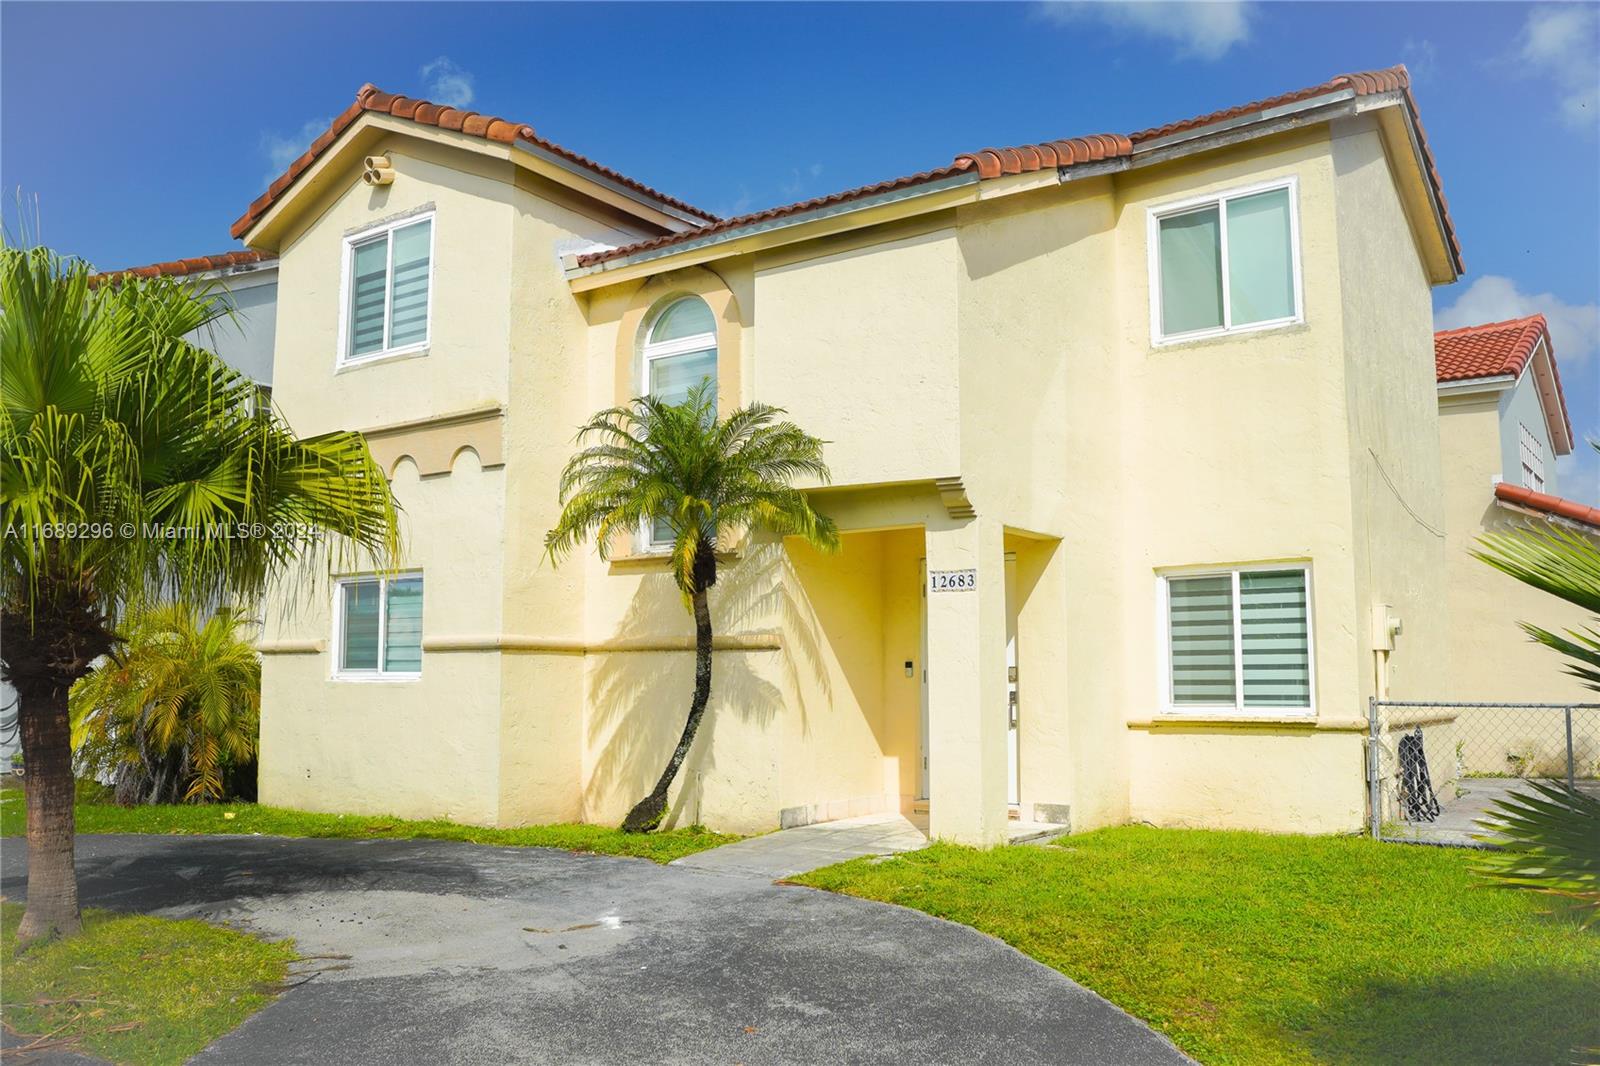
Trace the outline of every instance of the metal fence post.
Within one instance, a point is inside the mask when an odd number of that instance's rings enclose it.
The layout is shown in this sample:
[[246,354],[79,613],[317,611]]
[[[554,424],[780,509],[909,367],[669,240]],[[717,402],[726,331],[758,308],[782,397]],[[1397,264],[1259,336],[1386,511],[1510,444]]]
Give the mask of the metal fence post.
[[1566,776],[1569,789],[1575,788],[1574,740],[1573,735],[1573,708],[1569,706],[1564,708],[1565,720],[1566,752]]
[[[1371,837],[1375,840],[1380,839],[1381,835],[1379,735],[1378,698],[1374,695],[1369,698],[1369,734],[1367,760],[1368,771],[1369,817]],[[1570,713],[1569,716],[1569,756],[1571,751],[1570,740]]]

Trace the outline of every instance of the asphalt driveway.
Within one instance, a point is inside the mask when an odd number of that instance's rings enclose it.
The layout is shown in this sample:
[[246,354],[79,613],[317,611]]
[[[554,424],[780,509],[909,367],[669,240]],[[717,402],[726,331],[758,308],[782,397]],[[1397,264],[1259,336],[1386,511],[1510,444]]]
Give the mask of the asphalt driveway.
[[[80,836],[79,873],[84,905],[225,922],[272,937],[292,936],[304,955],[348,956],[306,964],[326,967],[193,1060],[209,1064],[576,1063],[1187,1063],[1165,1038],[1058,973],[971,929],[891,906],[739,876],[630,859],[436,841],[296,839],[262,837]],[[12,900],[25,897],[25,849],[19,838],[0,841],[0,889]]]

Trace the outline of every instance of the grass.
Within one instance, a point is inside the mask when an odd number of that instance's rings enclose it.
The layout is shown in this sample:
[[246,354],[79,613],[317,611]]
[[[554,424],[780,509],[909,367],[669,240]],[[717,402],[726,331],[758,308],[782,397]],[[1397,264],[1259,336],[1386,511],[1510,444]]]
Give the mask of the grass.
[[[533,846],[643,858],[661,863],[740,839],[697,826],[647,834],[627,834],[610,827],[581,824],[562,824],[513,828],[487,828],[437,820],[409,820],[384,816],[323,814],[245,803],[205,805],[160,805],[125,807],[104,803],[85,802],[82,789],[76,811],[76,831],[83,834],[141,833],[166,834],[242,834],[361,839],[438,839],[507,846]],[[19,836],[26,832],[22,791],[11,788],[0,797],[0,835]]]
[[1473,876],[1471,852],[1380,843],[1360,838],[1317,838],[1124,827],[1071,837],[1052,847],[1005,847],[985,852],[940,844],[886,861],[857,860],[796,878],[803,884],[914,908],[985,931],[1082,983],[1170,1036],[1184,1050],[1207,1064],[1349,1063],[1547,1064],[1572,1062],[1571,1049],[1600,1045],[1600,937],[1542,914],[1538,897],[1488,887]]
[[35,946],[15,957],[16,931],[24,910],[20,904],[0,903],[0,948],[5,958],[4,1009],[6,1023],[15,1030],[65,1042],[117,1062],[155,1065],[183,1062],[270,1001],[296,955],[290,942],[273,943],[197,921],[178,921],[93,910],[84,911],[82,935]]

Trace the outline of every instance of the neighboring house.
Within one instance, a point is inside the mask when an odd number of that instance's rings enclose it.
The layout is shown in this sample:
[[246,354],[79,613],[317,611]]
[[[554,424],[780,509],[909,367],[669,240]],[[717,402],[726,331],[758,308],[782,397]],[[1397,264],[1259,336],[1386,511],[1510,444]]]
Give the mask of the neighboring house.
[[[1555,631],[1591,626],[1594,620],[1580,609],[1504,575],[1471,555],[1483,535],[1549,522],[1600,540],[1600,509],[1558,496],[1556,460],[1587,444],[1574,438],[1546,321],[1541,314],[1524,318],[1439,332],[1435,342],[1445,492],[1451,623],[1448,695],[1467,702],[1600,702],[1600,697],[1566,672],[1563,656],[1529,639],[1516,623],[1526,620]],[[1463,712],[1458,731],[1464,768],[1469,773],[1507,772],[1509,759],[1523,760],[1531,750],[1536,766],[1564,773],[1564,725],[1560,715],[1488,710]],[[1577,715],[1576,750],[1600,752],[1600,736],[1588,736],[1594,717]]]
[[122,277],[185,277],[222,299],[229,312],[191,338],[221,356],[223,360],[258,383],[270,388],[272,379],[278,273],[276,255],[250,250],[240,250],[108,272],[92,277],[92,284],[114,283]]
[[284,594],[268,620],[259,796],[268,804],[504,823],[617,820],[649,788],[682,724],[691,687],[692,627],[650,529],[619,542],[609,564],[588,552],[554,568],[542,553],[575,427],[591,413],[649,389],[668,396],[713,375],[722,411],[763,399],[826,440],[834,480],[813,498],[845,531],[839,556],[760,538],[735,544],[712,601],[719,633],[712,707],[674,797],[673,820],[747,831],[881,810],[926,810],[934,835],[981,844],[1002,839],[1009,815],[1086,827],[1129,821],[1334,832],[1362,824],[1365,702],[1375,692],[1420,699],[1449,691],[1446,539],[1429,290],[1460,275],[1460,253],[1403,68],[1361,74],[1152,130],[970,152],[937,169],[734,219],[718,219],[549,142],[528,126],[366,88],[232,228],[235,238],[281,259],[274,396],[297,431],[364,430],[405,511],[406,554],[398,574],[358,570]]

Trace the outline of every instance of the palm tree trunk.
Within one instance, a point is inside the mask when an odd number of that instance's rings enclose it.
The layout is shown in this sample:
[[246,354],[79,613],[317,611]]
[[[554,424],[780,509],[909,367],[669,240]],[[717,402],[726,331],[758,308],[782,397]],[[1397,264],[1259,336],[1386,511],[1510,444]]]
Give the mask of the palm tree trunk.
[[682,735],[654,789],[629,812],[621,827],[626,832],[648,832],[656,828],[666,816],[668,792],[683,763],[694,740],[708,704],[711,686],[713,633],[706,589],[703,585],[692,597],[696,631],[695,685],[690,710]]
[[26,910],[18,930],[19,944],[77,933],[81,924],[78,902],[74,852],[74,783],[66,686],[41,691],[19,692],[19,718],[24,761],[28,866]]

